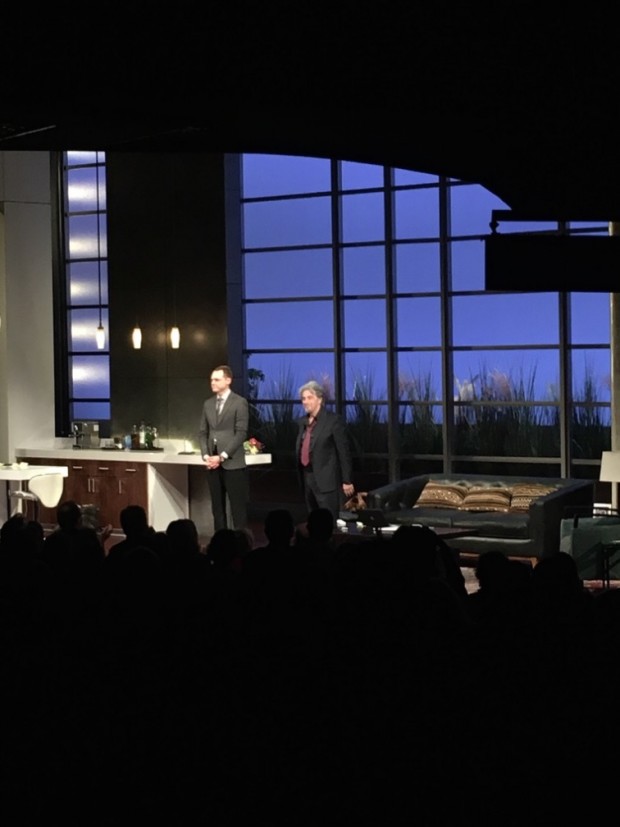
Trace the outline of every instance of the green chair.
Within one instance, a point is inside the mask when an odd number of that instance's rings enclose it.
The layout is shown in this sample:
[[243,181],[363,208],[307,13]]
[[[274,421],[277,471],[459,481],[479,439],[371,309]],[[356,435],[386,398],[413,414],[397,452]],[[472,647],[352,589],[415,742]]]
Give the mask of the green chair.
[[[579,576],[584,580],[602,580],[608,587],[610,579],[620,579],[620,554],[616,560],[615,550],[620,550],[620,510],[604,507],[597,507],[581,511],[576,510],[561,521],[560,532],[560,550],[569,554],[575,559]],[[619,545],[615,546],[616,541]]]

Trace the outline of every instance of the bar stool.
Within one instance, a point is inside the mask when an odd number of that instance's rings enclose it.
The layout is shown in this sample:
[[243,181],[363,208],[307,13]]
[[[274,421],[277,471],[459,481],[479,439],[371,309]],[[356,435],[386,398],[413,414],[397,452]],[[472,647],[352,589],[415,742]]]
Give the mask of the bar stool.
[[64,477],[60,474],[52,473],[50,474],[38,474],[30,479],[26,490],[21,489],[9,492],[9,499],[17,501],[11,513],[14,514],[22,511],[20,505],[30,502],[33,504],[34,518],[38,522],[40,505],[49,508],[55,508],[60,501],[64,487]]

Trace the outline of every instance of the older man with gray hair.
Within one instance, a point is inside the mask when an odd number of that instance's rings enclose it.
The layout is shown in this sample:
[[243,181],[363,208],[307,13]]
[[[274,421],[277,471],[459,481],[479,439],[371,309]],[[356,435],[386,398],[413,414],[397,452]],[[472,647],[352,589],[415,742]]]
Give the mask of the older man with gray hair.
[[350,448],[344,420],[342,416],[325,408],[325,390],[316,380],[306,382],[299,390],[300,398],[306,414],[298,420],[298,432],[296,442],[296,453],[302,488],[308,513],[319,507],[326,508],[332,512],[334,519],[338,519],[344,500],[353,495],[355,490],[352,480],[352,465]]

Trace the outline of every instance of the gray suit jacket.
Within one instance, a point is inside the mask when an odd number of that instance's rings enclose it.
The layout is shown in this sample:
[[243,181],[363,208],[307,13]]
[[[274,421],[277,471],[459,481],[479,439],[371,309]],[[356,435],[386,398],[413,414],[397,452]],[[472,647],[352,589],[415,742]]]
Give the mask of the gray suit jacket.
[[219,418],[216,413],[216,395],[204,401],[201,417],[199,436],[201,456],[225,453],[229,456],[221,466],[225,470],[232,470],[246,467],[243,442],[248,439],[249,417],[249,408],[247,400],[234,392],[231,392],[224,405]]

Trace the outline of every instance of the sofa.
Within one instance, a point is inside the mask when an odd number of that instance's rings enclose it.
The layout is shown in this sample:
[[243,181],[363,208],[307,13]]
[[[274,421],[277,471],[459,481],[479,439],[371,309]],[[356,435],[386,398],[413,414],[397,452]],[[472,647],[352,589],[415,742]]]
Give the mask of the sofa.
[[369,491],[366,498],[367,507],[381,510],[391,524],[420,524],[432,527],[447,527],[471,530],[471,534],[447,539],[448,545],[463,555],[478,555],[488,550],[499,549],[509,557],[528,558],[532,563],[560,549],[560,528],[562,519],[580,509],[593,506],[595,482],[588,480],[516,476],[435,473],[407,478]]

